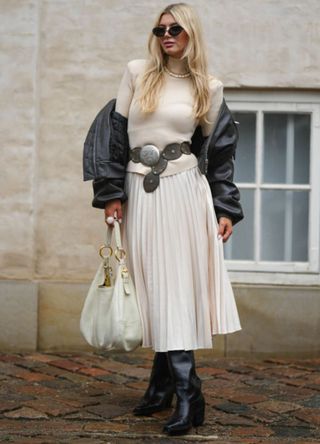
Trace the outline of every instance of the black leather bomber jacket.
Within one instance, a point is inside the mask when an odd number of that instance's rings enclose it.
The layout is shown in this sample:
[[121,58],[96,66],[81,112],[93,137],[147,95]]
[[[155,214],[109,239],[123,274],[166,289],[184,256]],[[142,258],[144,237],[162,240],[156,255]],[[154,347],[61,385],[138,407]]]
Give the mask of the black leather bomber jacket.
[[[124,189],[124,184],[127,164],[129,160],[129,144],[127,130],[127,118],[115,111],[116,99],[112,99],[99,112],[91,125],[84,144],[83,159],[83,180],[93,180],[93,189],[94,197],[92,203],[93,207],[104,209],[106,202],[113,199],[119,199],[124,203],[127,199]],[[197,127],[192,137],[191,151],[198,157],[198,166],[201,173],[206,175],[211,191],[217,219],[223,216],[230,218],[234,225],[244,217],[240,203],[240,193],[233,181],[235,153],[239,135],[237,126],[226,103],[223,99],[215,126],[208,137],[203,137],[200,126]]]

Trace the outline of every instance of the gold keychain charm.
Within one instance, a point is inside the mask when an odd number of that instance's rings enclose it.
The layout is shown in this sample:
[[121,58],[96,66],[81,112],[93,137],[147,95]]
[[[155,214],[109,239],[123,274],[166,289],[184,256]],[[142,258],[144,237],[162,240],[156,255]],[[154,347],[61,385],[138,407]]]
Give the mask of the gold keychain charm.
[[105,280],[103,286],[107,287],[111,287],[112,285],[112,281],[111,279],[113,275],[113,271],[111,266],[107,264],[105,266],[104,264]]
[[[104,262],[104,272],[105,276],[103,284],[99,285],[99,288],[106,287],[110,287],[112,286],[112,282],[113,272],[112,268],[110,265],[110,258],[113,252],[112,248],[110,246],[102,245],[99,250],[99,254],[103,260]],[[108,250],[108,255],[104,255],[103,252],[104,248]]]

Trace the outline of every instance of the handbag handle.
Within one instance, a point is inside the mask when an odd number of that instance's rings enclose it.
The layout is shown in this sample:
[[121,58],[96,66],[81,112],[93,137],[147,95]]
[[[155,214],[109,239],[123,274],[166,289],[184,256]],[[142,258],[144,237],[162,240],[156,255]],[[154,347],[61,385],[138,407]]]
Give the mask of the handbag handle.
[[107,225],[106,236],[106,246],[110,247],[111,246],[113,230],[114,230],[115,234],[115,241],[116,247],[121,249],[122,247],[121,235],[120,226],[118,220],[114,220],[114,227],[110,226],[112,225]]
[[111,248],[112,236],[114,230],[115,236],[115,242],[116,246],[115,255],[116,259],[120,262],[123,263],[124,260],[126,256],[126,253],[122,246],[121,235],[120,224],[118,220],[114,220],[114,227],[112,228],[113,227],[109,225],[107,226],[106,237],[106,247],[107,247]]

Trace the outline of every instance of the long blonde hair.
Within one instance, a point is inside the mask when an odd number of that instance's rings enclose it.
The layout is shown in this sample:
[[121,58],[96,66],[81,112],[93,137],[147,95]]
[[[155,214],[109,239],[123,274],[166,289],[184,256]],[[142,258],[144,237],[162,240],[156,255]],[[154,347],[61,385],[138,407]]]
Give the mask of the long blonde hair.
[[[154,26],[158,25],[161,19],[162,15],[167,13],[172,15],[177,23],[184,28],[189,37],[187,45],[182,58],[186,57],[187,63],[191,76],[194,92],[195,101],[194,106],[194,117],[200,119],[205,116],[210,106],[209,85],[207,66],[207,61],[199,18],[191,6],[184,3],[176,3],[167,6],[158,16]],[[154,111],[157,105],[164,79],[164,70],[168,57],[163,51],[158,39],[151,33],[148,40],[148,45],[149,57],[147,61],[146,68],[142,80],[141,94],[139,100],[142,111],[146,113],[150,113]]]

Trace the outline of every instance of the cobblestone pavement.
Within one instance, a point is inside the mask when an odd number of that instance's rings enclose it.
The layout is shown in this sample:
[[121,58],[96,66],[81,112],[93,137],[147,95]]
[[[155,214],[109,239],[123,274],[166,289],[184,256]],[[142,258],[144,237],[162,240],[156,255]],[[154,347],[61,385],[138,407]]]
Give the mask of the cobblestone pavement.
[[167,410],[149,417],[136,417],[130,412],[146,388],[153,357],[152,351],[141,350],[130,354],[82,353],[58,353],[0,354],[0,442],[29,443],[75,443],[79,444],[104,443],[186,443],[190,442],[229,443],[295,443],[320,442],[320,359],[304,360],[271,359],[257,360],[226,358],[214,358],[208,354],[196,353],[198,373],[203,382],[203,389],[207,404],[205,424],[184,436],[171,438],[162,433],[162,427],[171,411]]

